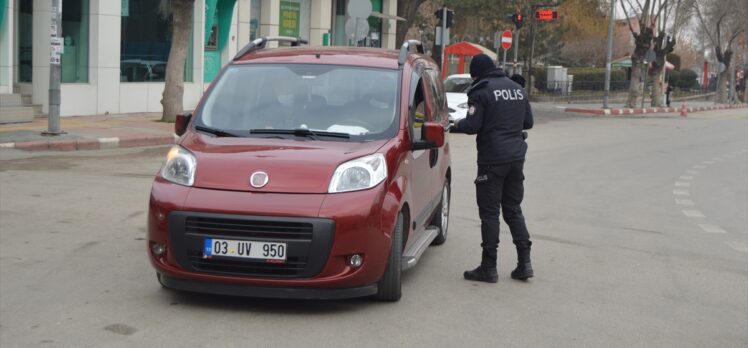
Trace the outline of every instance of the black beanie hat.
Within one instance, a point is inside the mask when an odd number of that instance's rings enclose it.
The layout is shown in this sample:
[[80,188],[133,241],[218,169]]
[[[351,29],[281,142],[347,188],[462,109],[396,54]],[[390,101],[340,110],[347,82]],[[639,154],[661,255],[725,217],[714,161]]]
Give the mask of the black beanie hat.
[[496,67],[491,58],[485,54],[478,54],[472,58],[470,65],[470,73],[471,77],[479,77],[490,71],[494,70]]

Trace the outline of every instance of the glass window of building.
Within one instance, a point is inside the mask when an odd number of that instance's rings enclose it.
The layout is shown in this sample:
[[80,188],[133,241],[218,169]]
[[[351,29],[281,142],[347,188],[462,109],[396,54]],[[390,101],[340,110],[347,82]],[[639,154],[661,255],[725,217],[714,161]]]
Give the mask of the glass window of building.
[[261,4],[262,0],[251,0],[250,7],[250,41],[255,39],[259,37],[260,33],[260,26],[261,8],[262,10]]
[[[381,47],[383,19],[372,16],[368,17],[369,32],[364,38],[359,37],[358,42],[353,42],[354,39],[346,35],[346,21],[353,20],[347,13],[347,7],[350,0],[335,0],[333,5],[333,26],[332,31],[333,41],[333,45],[342,46]],[[383,8],[383,0],[370,0],[372,4],[372,11],[381,13]]]
[[[170,1],[136,0],[122,1],[120,76],[120,80],[124,82],[163,82],[165,78],[166,66],[172,41]],[[192,68],[193,54],[191,37],[185,64],[185,81],[192,82]]]
[[61,82],[65,83],[88,82],[89,35],[89,0],[66,0],[63,2],[62,17],[63,53],[61,59]]
[[33,49],[33,1],[20,1],[19,3],[18,26],[18,81],[22,83],[28,82],[32,82],[32,77],[33,61],[32,57]]

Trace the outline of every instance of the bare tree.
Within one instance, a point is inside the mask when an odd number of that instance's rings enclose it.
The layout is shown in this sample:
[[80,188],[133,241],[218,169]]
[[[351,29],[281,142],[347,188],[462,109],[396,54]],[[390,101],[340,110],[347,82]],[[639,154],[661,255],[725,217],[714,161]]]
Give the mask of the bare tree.
[[[631,81],[626,106],[634,107],[639,96],[641,76],[642,72],[640,68],[644,62],[647,51],[651,48],[655,49],[656,59],[652,63],[655,74],[654,78],[659,78],[665,60],[665,56],[672,51],[675,45],[675,39],[667,36],[664,30],[659,30],[661,25],[664,29],[667,22],[669,0],[623,0],[621,4],[627,17],[627,21],[630,31],[634,38],[635,44],[634,52],[631,54],[632,68]],[[660,98],[662,86],[654,82],[653,87],[653,103],[662,103],[654,98]],[[637,30],[632,22],[636,22]]]
[[416,24],[416,20],[418,16],[418,12],[419,6],[427,0],[399,0],[397,6],[397,15],[403,17],[406,21],[402,23],[398,23],[396,31],[396,43],[397,47],[402,44],[410,28]]
[[161,102],[163,108],[162,121],[173,122],[177,114],[183,112],[184,78],[184,68],[189,46],[189,40],[192,24],[192,19],[194,8],[194,0],[171,0],[170,12],[172,19],[172,39],[170,51],[166,69],[165,86]]
[[[725,84],[729,83],[730,75],[730,67],[734,53],[733,49],[733,45],[737,39],[741,36],[745,37],[748,26],[746,19],[748,15],[748,3],[744,0],[701,0],[694,2],[694,10],[703,30],[706,34],[713,49],[718,62],[724,64],[724,70],[719,74],[717,90],[717,103],[727,103],[726,88]],[[734,94],[734,90],[730,91]]]

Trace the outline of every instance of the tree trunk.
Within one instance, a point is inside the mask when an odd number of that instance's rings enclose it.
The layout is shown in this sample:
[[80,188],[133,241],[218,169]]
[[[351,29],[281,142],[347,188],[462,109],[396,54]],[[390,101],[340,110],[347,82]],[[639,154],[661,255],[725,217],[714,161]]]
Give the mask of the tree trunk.
[[415,23],[418,13],[418,9],[420,5],[425,0],[400,0],[397,5],[397,15],[406,19],[406,22],[397,22],[396,33],[396,48],[399,48],[402,44],[411,26]]
[[653,81],[652,86],[651,107],[661,107],[665,106],[663,98],[663,83],[660,82],[660,78],[662,75],[662,69],[657,69],[652,72],[651,79]]
[[716,94],[717,99],[717,103],[723,104],[727,103],[727,95],[726,91],[728,87],[730,75],[729,74],[729,70],[726,68],[723,72],[719,74],[719,77]]
[[192,23],[192,15],[194,7],[194,0],[171,0],[172,27],[172,41],[168,60],[166,68],[165,86],[161,102],[163,107],[162,121],[170,122],[174,122],[177,114],[183,112],[184,78],[184,72],[186,57],[188,51],[189,39]]
[[748,103],[748,86],[745,85],[748,84],[748,79],[744,79],[742,84],[743,92],[742,102],[744,103]]
[[625,107],[630,108],[635,108],[640,94],[641,88],[641,84],[640,80],[643,78],[642,73],[642,61],[639,57],[631,56],[632,60],[631,77],[628,97],[626,102]]

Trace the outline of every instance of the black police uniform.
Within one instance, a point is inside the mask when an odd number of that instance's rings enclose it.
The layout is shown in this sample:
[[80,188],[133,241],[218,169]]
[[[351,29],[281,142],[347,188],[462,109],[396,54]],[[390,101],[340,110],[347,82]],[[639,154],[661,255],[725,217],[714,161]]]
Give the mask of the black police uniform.
[[518,268],[512,273],[512,277],[518,279],[526,279],[533,276],[529,255],[531,242],[520,205],[523,199],[524,190],[523,183],[524,177],[523,168],[527,147],[522,131],[533,127],[533,117],[527,94],[521,86],[507,77],[501,69],[493,69],[476,80],[468,91],[468,101],[469,109],[466,117],[455,124],[454,130],[461,133],[477,134],[476,141],[478,153],[478,174],[475,180],[477,199],[481,221],[482,245],[483,250],[481,266],[475,270],[466,272],[465,278],[493,282],[497,280],[496,266],[499,237],[499,214],[501,208],[505,221],[509,227],[518,253]]

